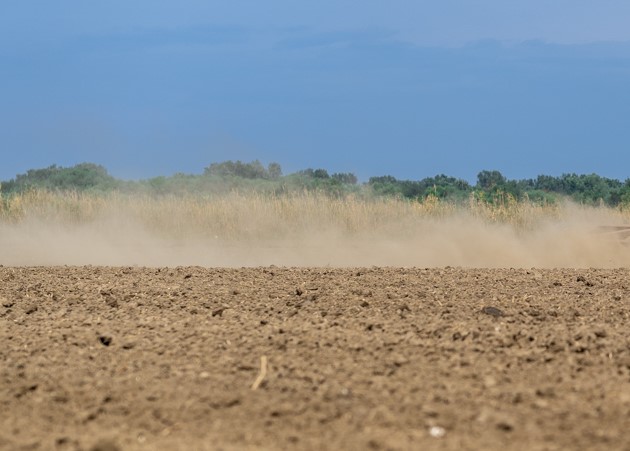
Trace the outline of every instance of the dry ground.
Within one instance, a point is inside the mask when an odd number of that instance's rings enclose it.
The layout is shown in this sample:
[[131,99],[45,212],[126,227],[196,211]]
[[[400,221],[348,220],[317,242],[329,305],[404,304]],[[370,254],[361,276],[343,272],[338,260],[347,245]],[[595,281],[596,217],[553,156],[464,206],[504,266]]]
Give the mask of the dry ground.
[[[0,276],[0,449],[118,450],[355,449],[503,449],[630,449],[630,338],[627,331],[630,312],[630,270],[558,270],[384,269],[290,269],[273,267],[245,269],[78,267],[3,267]],[[267,358],[266,374],[260,372],[262,356]]]

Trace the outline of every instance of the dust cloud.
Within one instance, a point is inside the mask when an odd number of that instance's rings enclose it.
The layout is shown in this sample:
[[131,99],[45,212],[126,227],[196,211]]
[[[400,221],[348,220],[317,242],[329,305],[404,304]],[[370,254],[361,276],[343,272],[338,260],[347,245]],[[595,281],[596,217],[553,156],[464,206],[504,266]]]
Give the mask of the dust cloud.
[[435,267],[452,266],[490,268],[504,267],[549,268],[625,267],[630,265],[630,250],[619,233],[601,231],[598,226],[623,224],[622,220],[605,209],[565,208],[560,218],[542,220],[524,230],[507,224],[491,223],[462,212],[435,219],[391,220],[373,230],[350,231],[324,222],[311,224],[301,230],[286,230],[286,224],[275,223],[269,219],[249,218],[246,227],[256,229],[258,223],[269,231],[280,230],[282,237],[262,234],[253,238],[227,239],[217,235],[209,236],[185,229],[171,233],[155,229],[122,213],[115,215],[109,214],[87,223],[69,224],[32,218],[13,224],[0,224],[0,264],[7,266],[71,265],[164,266],[196,265],[209,267],[296,266],[364,267],[368,266]]

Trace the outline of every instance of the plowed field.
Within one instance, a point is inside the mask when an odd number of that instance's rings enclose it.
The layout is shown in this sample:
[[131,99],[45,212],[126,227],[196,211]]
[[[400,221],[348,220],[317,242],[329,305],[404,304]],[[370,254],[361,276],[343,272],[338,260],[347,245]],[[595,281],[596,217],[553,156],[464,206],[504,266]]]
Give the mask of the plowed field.
[[244,269],[80,267],[2,267],[0,273],[0,449],[89,450],[393,449],[524,449],[630,449],[630,270],[506,270],[357,268],[351,269],[295,269],[271,267]]

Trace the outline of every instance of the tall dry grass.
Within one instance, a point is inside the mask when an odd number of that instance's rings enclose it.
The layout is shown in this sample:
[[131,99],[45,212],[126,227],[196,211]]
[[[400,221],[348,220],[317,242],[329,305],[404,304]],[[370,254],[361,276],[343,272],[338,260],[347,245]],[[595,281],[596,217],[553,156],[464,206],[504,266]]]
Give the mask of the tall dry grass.
[[95,194],[33,191],[0,198],[0,263],[7,265],[43,265],[76,264],[168,266],[195,264],[205,266],[258,266],[271,264],[289,266],[385,266],[554,267],[630,267],[630,255],[615,234],[602,233],[597,226],[629,224],[629,211],[569,204],[544,204],[516,200],[508,195],[487,200],[475,194],[462,203],[445,202],[430,196],[422,202],[358,195],[335,198],[315,191],[278,195],[242,191],[219,195],[132,195],[117,193]]
[[543,204],[527,201],[519,201],[508,195],[490,201],[477,194],[471,195],[467,203],[459,204],[443,201],[431,196],[421,202],[393,198],[331,197],[321,193],[311,192],[278,195],[236,192],[218,196],[187,195],[183,196],[128,195],[119,193],[95,194],[72,192],[60,193],[34,190],[26,193],[7,196],[0,199],[0,222],[16,225],[28,221],[66,225],[132,221],[159,235],[211,237],[224,240],[263,239],[286,236],[297,231],[301,233],[326,228],[345,234],[367,234],[375,231],[397,233],[418,222],[437,221],[463,215],[484,223],[509,225],[518,231],[530,230],[543,222],[565,219],[569,214],[576,215],[576,209],[591,212],[597,210],[610,221],[624,223],[630,220],[630,212],[603,207],[581,207],[573,205],[570,209],[565,204]]

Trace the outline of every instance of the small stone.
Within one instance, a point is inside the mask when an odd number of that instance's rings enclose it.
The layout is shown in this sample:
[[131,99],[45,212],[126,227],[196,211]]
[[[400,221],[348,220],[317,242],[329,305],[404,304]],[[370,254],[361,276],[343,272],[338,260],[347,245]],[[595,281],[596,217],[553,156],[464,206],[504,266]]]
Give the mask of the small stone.
[[34,313],[38,310],[38,305],[34,302],[27,302],[22,305],[23,310],[26,315],[30,315]]
[[445,436],[446,435],[446,431],[443,427],[437,426],[432,426],[429,430],[429,434],[434,438],[441,438]]
[[608,335],[606,330],[602,329],[598,329],[594,331],[594,335],[598,338],[606,338],[607,336]]
[[495,307],[490,306],[486,306],[481,309],[481,313],[495,317],[500,317],[505,316],[504,312],[501,310]]

